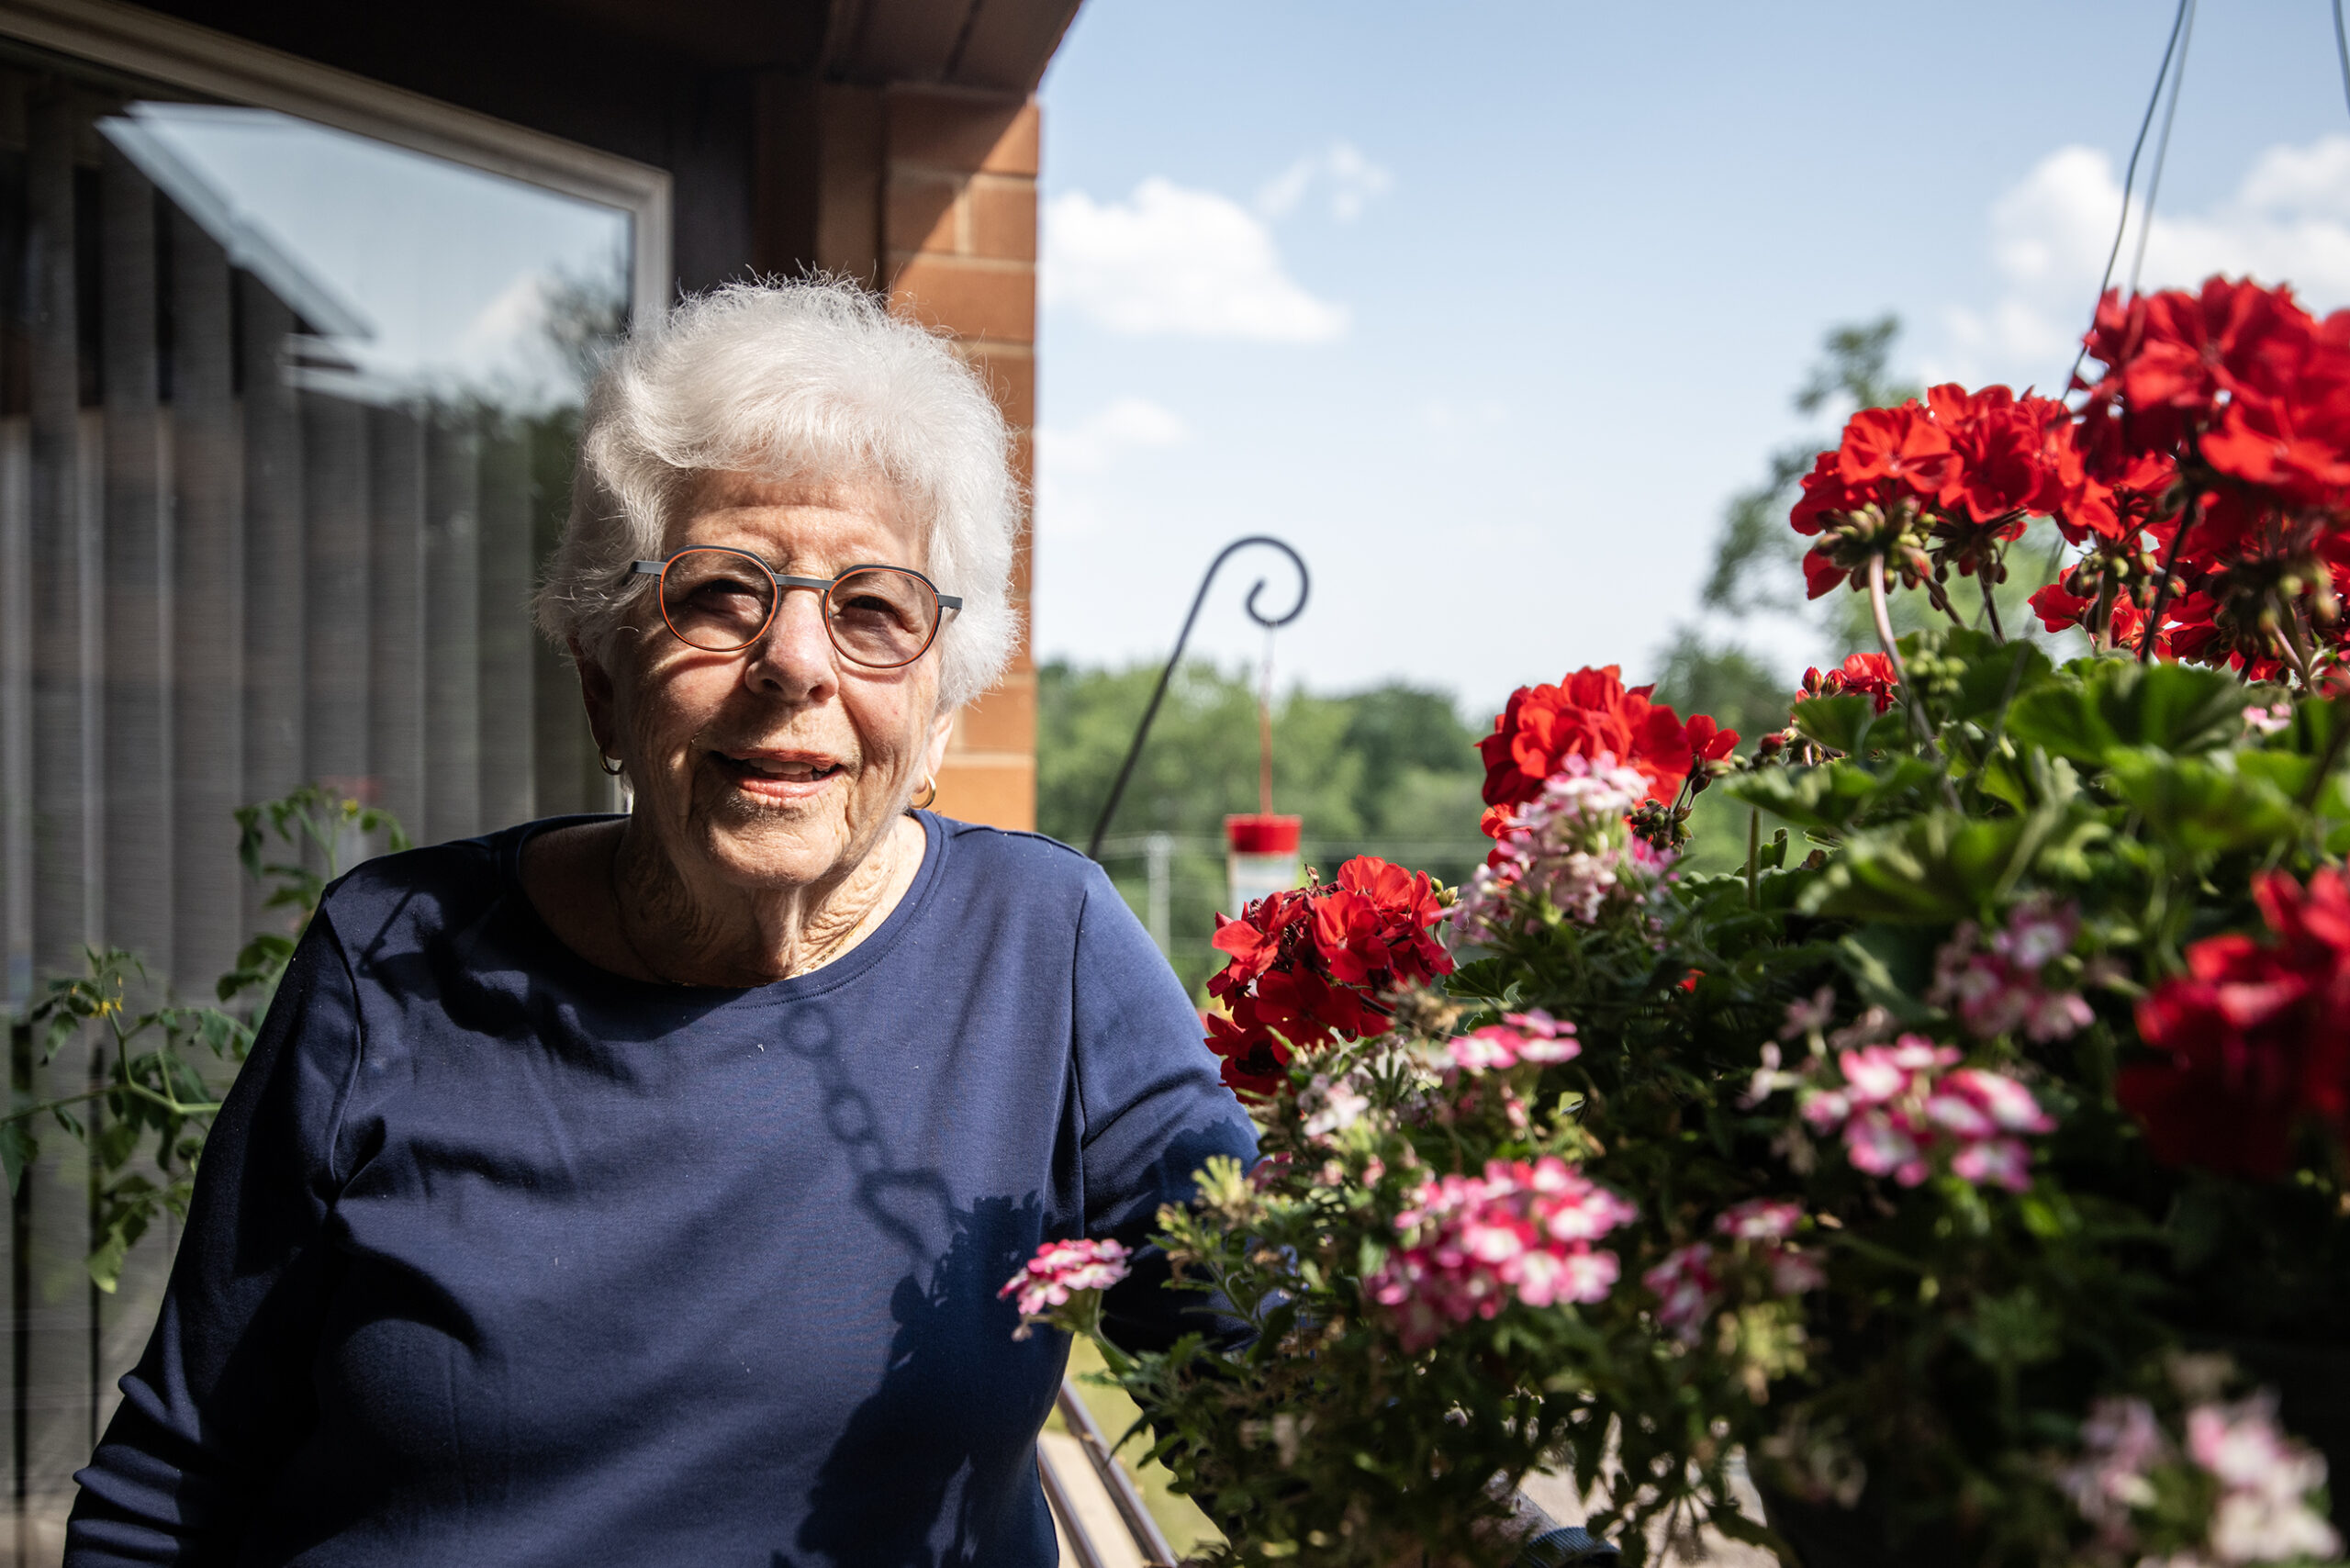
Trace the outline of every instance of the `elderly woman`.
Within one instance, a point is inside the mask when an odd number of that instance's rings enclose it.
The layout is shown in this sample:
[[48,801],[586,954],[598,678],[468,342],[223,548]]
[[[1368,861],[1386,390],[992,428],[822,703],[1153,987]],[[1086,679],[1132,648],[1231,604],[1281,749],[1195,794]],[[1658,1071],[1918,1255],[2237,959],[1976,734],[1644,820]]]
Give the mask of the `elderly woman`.
[[[688,303],[619,352],[590,399],[573,513],[537,609],[574,657],[596,740],[634,794],[628,815],[548,821],[368,863],[329,890],[212,1134],[159,1325],[88,1470],[71,1526],[67,1562],[285,1564],[1051,1564],[1057,1551],[1033,1452],[1067,1353],[1058,1335],[1020,1341],[998,1288],[1046,1238],[1142,1236],[1207,1156],[1253,1150],[1182,990],[1097,867],[1050,839],[959,823],[923,812],[957,711],[999,676],[1016,634],[1008,592],[1016,504],[1003,424],[981,386],[942,343],[844,286],[736,286]],[[1138,1342],[1169,1337],[1191,1297],[1160,1288],[1163,1266],[1114,1290],[1110,1314]]]

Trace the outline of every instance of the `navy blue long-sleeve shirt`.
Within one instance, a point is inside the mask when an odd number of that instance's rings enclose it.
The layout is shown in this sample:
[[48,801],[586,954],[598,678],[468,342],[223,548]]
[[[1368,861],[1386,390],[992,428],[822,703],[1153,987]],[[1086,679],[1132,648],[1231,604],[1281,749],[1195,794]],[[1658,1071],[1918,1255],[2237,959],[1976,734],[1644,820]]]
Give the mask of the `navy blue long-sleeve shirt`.
[[[1253,1153],[1249,1126],[1218,1078],[1184,991],[1099,869],[1062,845],[923,815],[928,853],[902,903],[857,947],[812,974],[747,991],[649,986],[591,966],[556,940],[518,879],[527,828],[369,862],[334,886],[310,925],[210,1138],[157,1330],[82,1482],[66,1551],[70,1568],[133,1563],[936,1568],[950,1563],[1047,1568],[1056,1551],[1033,1454],[1067,1351],[1058,1335],[1020,1340],[998,1289],[1046,1238],[1142,1236],[1209,1155]],[[1133,1337],[1162,1335],[1192,1300],[1137,1277],[1112,1295]]]

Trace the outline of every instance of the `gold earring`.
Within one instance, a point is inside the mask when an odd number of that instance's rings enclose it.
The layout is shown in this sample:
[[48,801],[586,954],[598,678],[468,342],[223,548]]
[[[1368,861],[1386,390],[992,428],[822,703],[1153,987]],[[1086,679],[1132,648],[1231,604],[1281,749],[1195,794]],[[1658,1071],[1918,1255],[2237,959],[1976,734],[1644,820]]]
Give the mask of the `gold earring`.
[[934,802],[937,795],[937,782],[934,776],[925,781],[923,788],[925,792],[923,798],[912,802],[914,809],[926,809]]

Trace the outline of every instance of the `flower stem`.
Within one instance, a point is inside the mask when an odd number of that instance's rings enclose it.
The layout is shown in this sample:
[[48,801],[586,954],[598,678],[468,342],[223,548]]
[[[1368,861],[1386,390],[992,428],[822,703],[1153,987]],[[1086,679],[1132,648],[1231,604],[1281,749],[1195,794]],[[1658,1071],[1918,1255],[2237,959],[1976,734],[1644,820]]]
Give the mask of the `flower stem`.
[[2311,663],[2299,637],[2300,617],[2295,607],[2285,601],[2282,595],[2272,589],[2268,599],[2278,614],[2277,643],[2300,680],[2302,690],[2306,693],[2314,693]]
[[2137,660],[2142,664],[2150,662],[2157,637],[2160,622],[2174,581],[2175,566],[2184,538],[2199,516],[2200,490],[2190,485],[2188,502],[2181,514],[2179,523],[2166,551],[2137,650]]
[[[1930,751],[1939,756],[1939,747],[1920,698],[1910,679],[1890,625],[1884,556],[1871,555],[1868,566],[1868,588],[1874,624],[1881,644],[1894,668],[1912,727]],[[1942,773],[1942,791],[1947,805],[1955,812],[1961,807],[1946,768]]]
[[1977,577],[1985,609],[1995,641],[2002,645],[2007,641],[1996,602],[1990,573],[1987,566],[1978,565]]
[[1758,907],[1758,882],[1760,834],[1760,807],[1751,807],[1747,848],[1746,868],[1747,901],[1750,908]]

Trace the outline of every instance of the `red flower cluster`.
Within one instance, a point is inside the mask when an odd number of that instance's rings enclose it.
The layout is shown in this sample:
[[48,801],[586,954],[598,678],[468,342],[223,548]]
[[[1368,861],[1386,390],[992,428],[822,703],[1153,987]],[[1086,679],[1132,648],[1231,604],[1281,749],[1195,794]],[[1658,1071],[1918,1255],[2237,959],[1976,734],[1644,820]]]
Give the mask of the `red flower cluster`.
[[1569,756],[1611,756],[1617,765],[1636,769],[1648,780],[1651,798],[1670,805],[1695,765],[1729,756],[1738,741],[1737,732],[1719,729],[1709,716],[1696,714],[1684,723],[1671,707],[1651,701],[1651,685],[1626,689],[1617,666],[1577,670],[1555,686],[1547,684],[1517,689],[1479,747],[1487,770],[1483,798],[1491,809],[1486,814],[1487,836],[1497,836],[1495,822],[1508,808],[1535,799]]
[[2165,981],[2138,1005],[2141,1038],[2166,1059],[2126,1067],[2116,1080],[2117,1096],[2145,1127],[2155,1155],[2168,1164],[2193,1164],[2221,1173],[2271,1179],[2286,1169],[2295,1129],[2312,1120],[2350,1142],[2350,886],[2339,872],[2321,868],[2303,889],[2280,871],[2255,879],[2254,892],[2274,942],[2234,934],[2211,937],[2188,947],[2188,975]]
[[1207,984],[1210,994],[1225,1003],[1230,1016],[1208,1018],[1208,1044],[1222,1059],[1224,1080],[1237,1091],[1267,1095],[1281,1087],[1292,1054],[1337,1037],[1361,1037],[1384,1031],[1388,1017],[1376,1000],[1384,991],[1448,975],[1455,966],[1427,930],[1442,914],[1431,879],[1371,857],[1358,857],[1341,865],[1336,881],[1286,891],[1252,902],[1237,921],[1219,917],[1213,943],[1231,959]]
[[2062,403],[1995,386],[1971,394],[1954,384],[1932,387],[1925,402],[1862,410],[1848,422],[1838,449],[1819,454],[1789,521],[1798,533],[1822,538],[1803,561],[1808,596],[1817,599],[1845,584],[1863,586],[1868,558],[1882,554],[1890,567],[1913,582],[1953,565],[1964,576],[1996,566],[1998,548],[2021,534],[2031,515],[2057,515],[2070,506],[2085,479],[2074,444],[2071,413]]
[[[2255,678],[2278,677],[2289,662],[2306,666],[2315,648],[2291,645],[2303,622],[2319,646],[2341,640],[2330,582],[2350,556],[2350,311],[2319,320],[2296,303],[2290,290],[2212,277],[2198,290],[2103,300],[2086,347],[2107,369],[2087,390],[2081,437],[2095,483],[2109,482],[2119,521],[2097,530],[2104,563],[2129,563],[2143,531],[2174,570],[2175,585],[2162,630],[2182,659],[2234,665]],[[2141,562],[2121,574],[2151,580],[2154,573]],[[2089,582],[2067,583],[2074,595],[2091,597]],[[2097,577],[2093,560],[2071,575]]]
[[2078,412],[2053,399],[1944,386],[1897,408],[1861,410],[1806,477],[1790,525],[1816,542],[1803,561],[1810,596],[1865,584],[1874,561],[1949,610],[1942,585],[1951,570],[2004,580],[2003,554],[2034,515],[2049,516],[2083,553],[2058,582],[2034,594],[2031,606],[2049,630],[2083,625],[2104,645],[2136,649],[2160,600],[2151,653],[2240,668],[2249,678],[2277,678],[2288,669],[2314,686],[2350,633],[2338,614],[2332,582],[2350,563],[2350,311],[2317,319],[2285,289],[2213,277],[2199,290],[2104,298],[2084,346],[2104,370],[2073,387],[2083,395]]
[[1899,685],[1892,659],[1884,653],[1857,653],[1848,655],[1841,666],[1823,673],[1816,667],[1807,669],[1797,700],[1844,694],[1863,694],[1874,699],[1874,711],[1881,715],[1893,706]]

